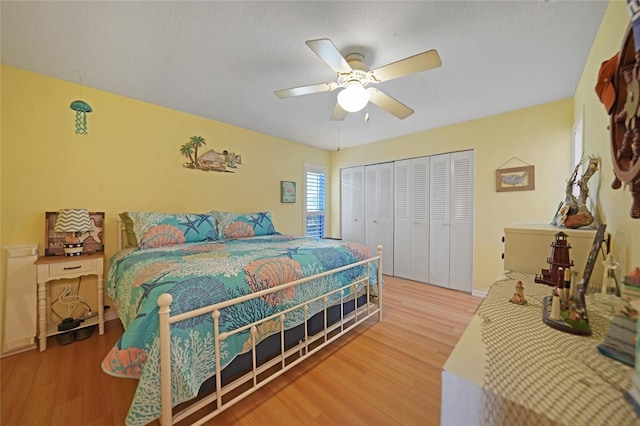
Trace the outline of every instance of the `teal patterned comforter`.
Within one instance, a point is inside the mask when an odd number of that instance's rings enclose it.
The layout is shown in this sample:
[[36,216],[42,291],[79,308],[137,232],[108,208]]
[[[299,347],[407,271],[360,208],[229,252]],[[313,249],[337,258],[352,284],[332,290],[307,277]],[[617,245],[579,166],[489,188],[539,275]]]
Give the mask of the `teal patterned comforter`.
[[[372,257],[369,249],[363,245],[347,242],[280,235],[271,235],[218,242],[209,241],[143,250],[125,249],[112,256],[106,292],[112,299],[125,329],[124,334],[103,360],[102,369],[113,376],[139,378],[139,383],[126,422],[129,426],[147,424],[160,416],[160,362],[157,297],[165,292],[173,296],[172,315],[240,296],[329,270]],[[203,315],[172,325],[171,341],[173,406],[195,397],[202,383],[216,373],[212,315]],[[360,266],[260,298],[221,310],[221,331],[227,331],[270,315],[341,286],[366,273],[366,266]],[[239,333],[221,342],[222,369],[238,355],[250,349],[249,333]],[[302,310],[298,309],[286,315],[285,328],[291,328],[304,322]],[[259,338],[266,338],[277,330],[280,325],[273,323],[259,327]],[[323,305],[316,303],[309,306],[310,316],[320,311]],[[377,279],[377,267],[373,263],[369,272],[374,284]]]

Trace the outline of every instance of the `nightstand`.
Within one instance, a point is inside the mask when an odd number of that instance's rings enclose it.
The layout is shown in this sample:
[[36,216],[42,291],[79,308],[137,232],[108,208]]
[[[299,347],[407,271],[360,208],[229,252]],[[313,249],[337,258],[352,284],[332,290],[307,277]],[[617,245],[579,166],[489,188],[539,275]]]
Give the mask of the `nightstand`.
[[93,275],[97,276],[97,317],[90,318],[84,321],[74,330],[98,324],[100,335],[104,334],[103,280],[104,260],[104,253],[98,253],[73,257],[57,256],[49,256],[39,257],[35,263],[37,267],[38,305],[38,315],[40,351],[46,350],[46,337],[66,332],[70,330],[59,332],[56,324],[50,323],[49,302],[47,296],[47,284],[52,281],[62,279],[70,279]]

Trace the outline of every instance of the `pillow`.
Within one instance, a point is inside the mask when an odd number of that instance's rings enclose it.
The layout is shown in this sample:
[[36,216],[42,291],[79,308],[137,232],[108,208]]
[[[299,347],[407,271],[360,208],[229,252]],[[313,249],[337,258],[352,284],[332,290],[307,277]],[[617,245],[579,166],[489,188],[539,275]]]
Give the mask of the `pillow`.
[[143,249],[193,242],[218,239],[214,218],[210,214],[184,213],[178,213],[174,214],[168,213],[138,212],[125,212],[120,214],[126,233],[128,246],[133,247],[137,246]]
[[240,214],[240,213],[217,211],[213,210],[211,214],[216,220],[218,228],[218,234],[221,238],[230,239],[245,238],[254,236],[271,235],[276,234],[275,228],[273,224],[271,215],[269,211],[264,212],[248,213]]

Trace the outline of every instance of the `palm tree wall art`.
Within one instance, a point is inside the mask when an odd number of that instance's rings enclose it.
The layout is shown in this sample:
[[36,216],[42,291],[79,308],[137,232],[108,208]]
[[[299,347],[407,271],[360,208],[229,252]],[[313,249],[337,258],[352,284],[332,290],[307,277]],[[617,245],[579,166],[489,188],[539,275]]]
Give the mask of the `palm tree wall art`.
[[220,154],[214,150],[210,150],[201,156],[198,156],[198,149],[203,147],[206,143],[205,139],[200,136],[192,136],[189,141],[180,147],[180,152],[183,156],[187,157],[190,161],[183,164],[184,168],[197,169],[205,171],[212,171],[234,173],[234,171],[228,169],[236,169],[238,165],[242,164],[241,156],[229,151],[225,150]]

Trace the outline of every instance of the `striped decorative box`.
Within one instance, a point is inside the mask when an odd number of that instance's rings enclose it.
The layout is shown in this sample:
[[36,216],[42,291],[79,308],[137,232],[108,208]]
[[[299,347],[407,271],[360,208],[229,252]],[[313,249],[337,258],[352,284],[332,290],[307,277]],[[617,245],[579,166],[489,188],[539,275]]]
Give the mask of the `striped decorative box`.
[[78,243],[64,243],[64,248],[65,256],[78,256],[83,254],[83,248],[84,244],[80,242]]

